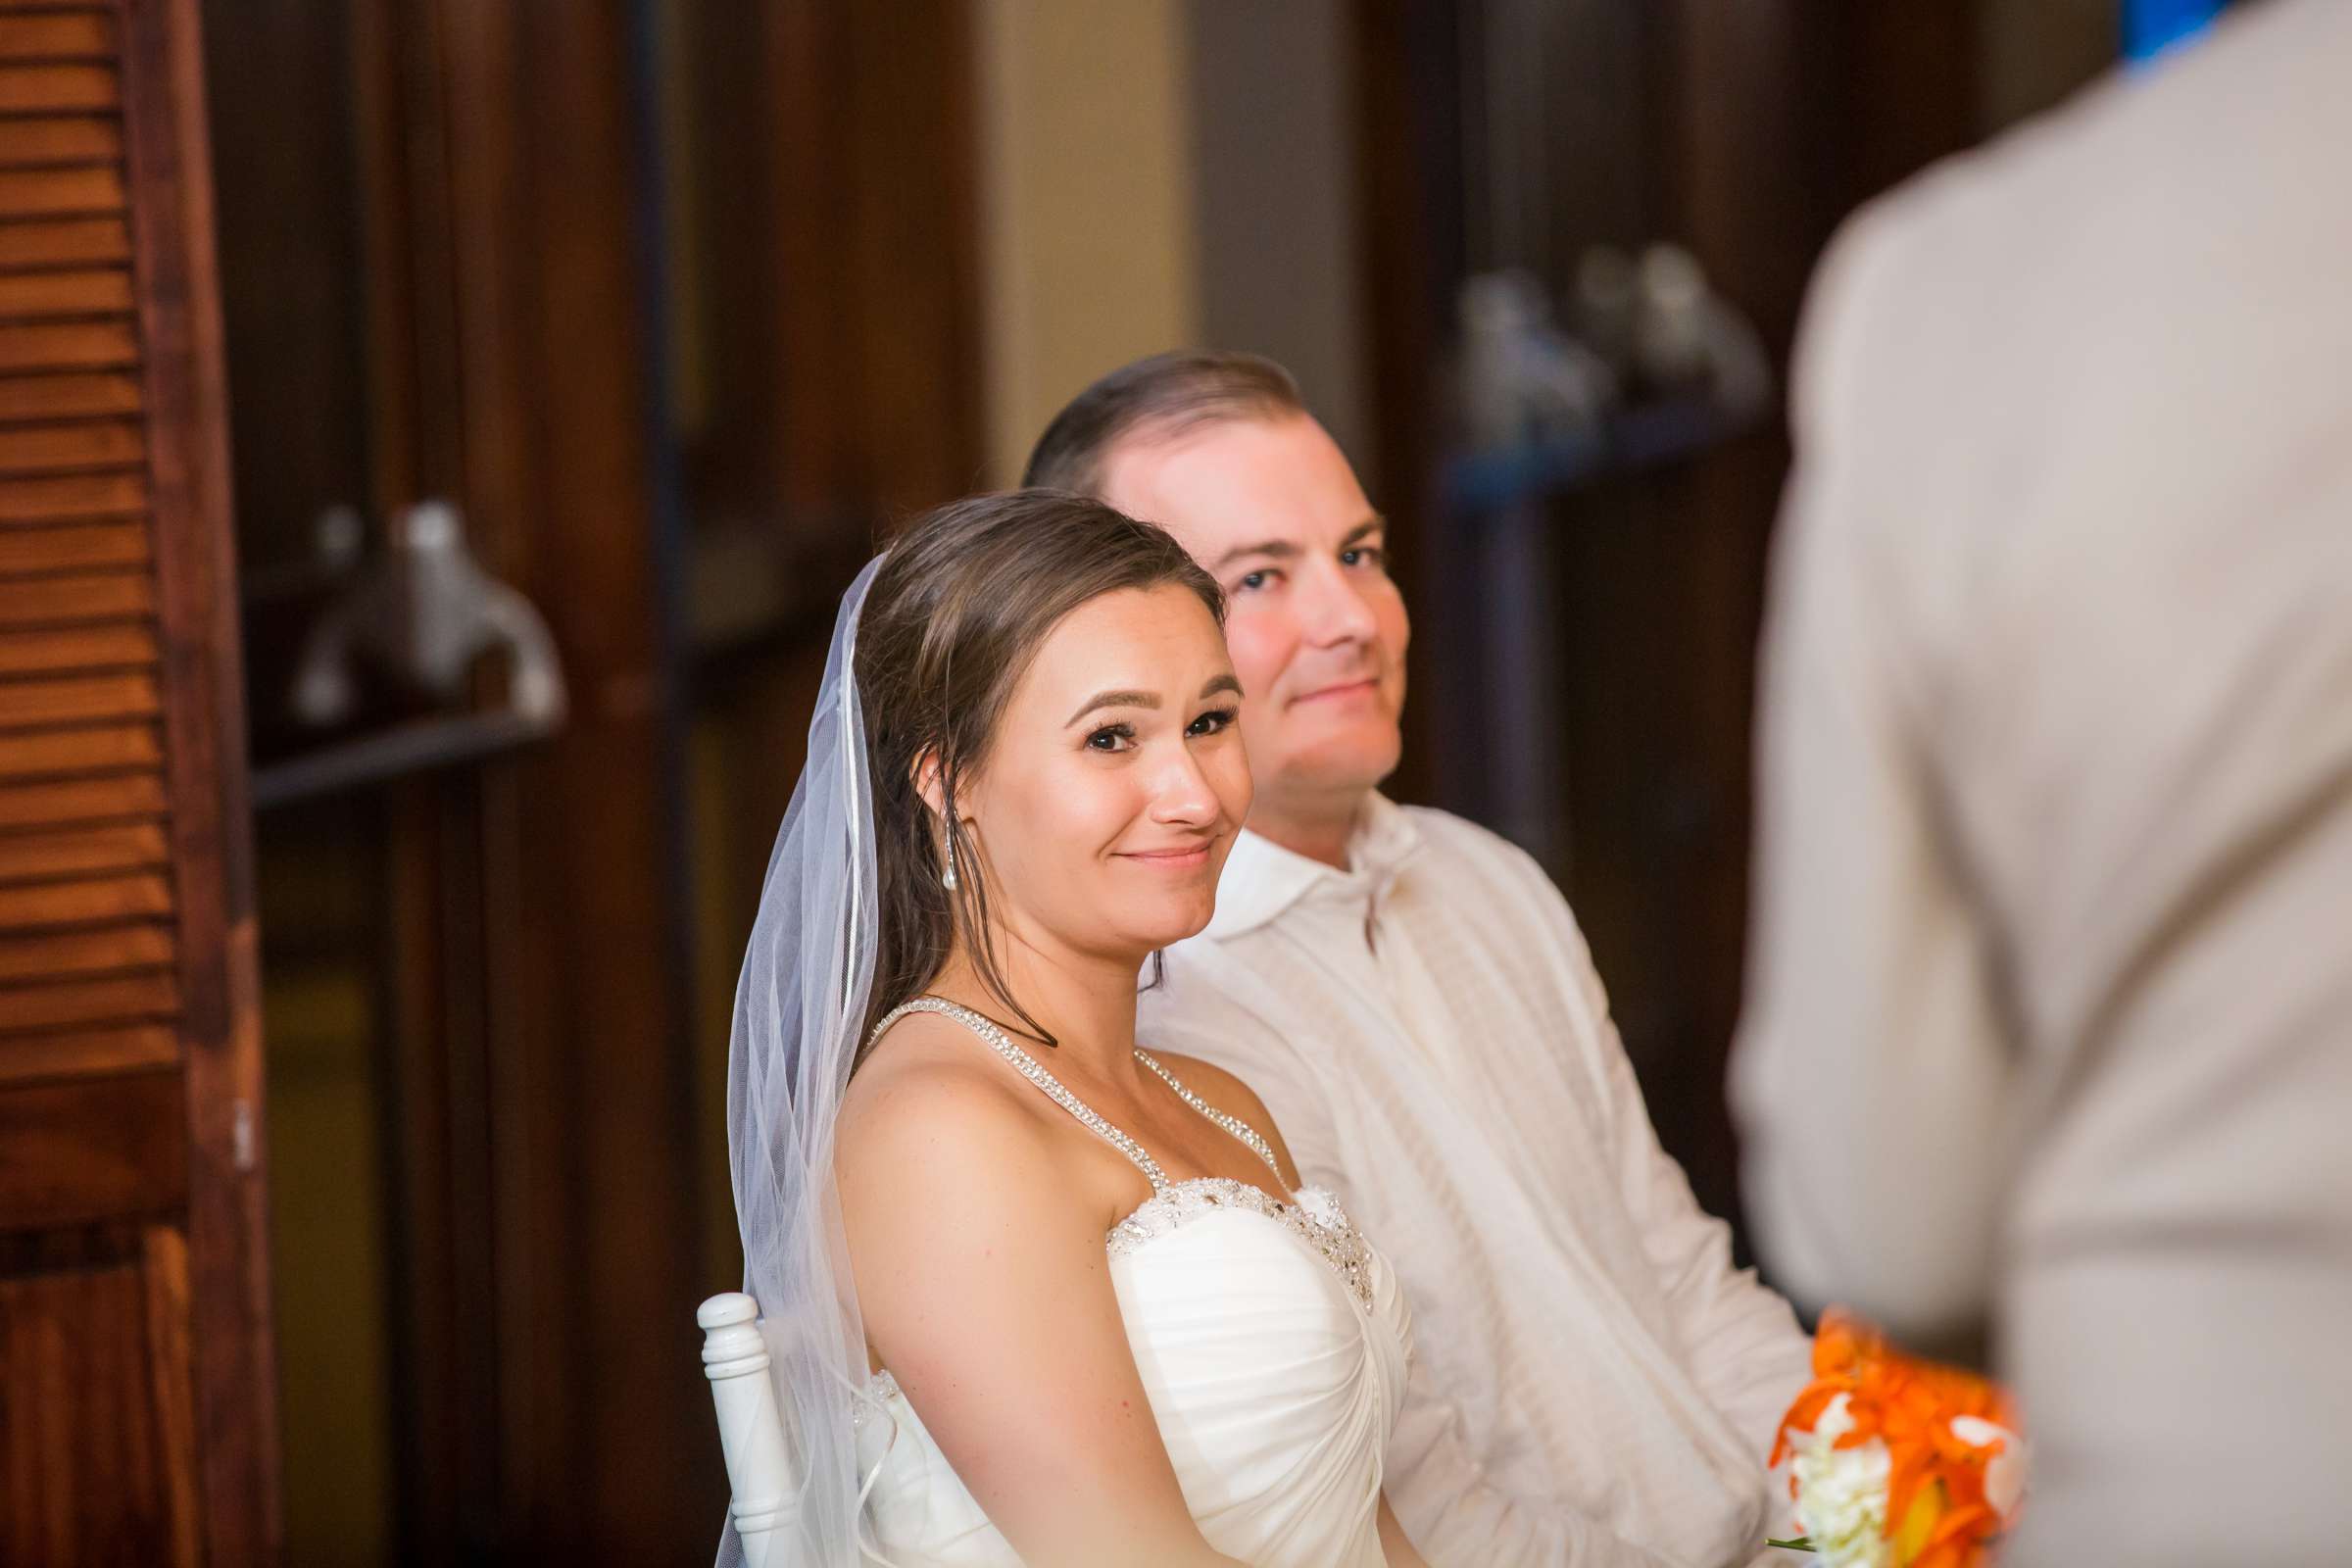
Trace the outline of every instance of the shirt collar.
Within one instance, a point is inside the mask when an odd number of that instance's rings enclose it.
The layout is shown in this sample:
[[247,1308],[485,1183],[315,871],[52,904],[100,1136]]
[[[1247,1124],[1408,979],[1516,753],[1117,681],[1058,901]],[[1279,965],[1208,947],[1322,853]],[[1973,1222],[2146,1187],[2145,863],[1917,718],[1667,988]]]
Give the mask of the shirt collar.
[[1348,846],[1348,866],[1342,870],[1290,850],[1247,829],[1239,834],[1225,864],[1218,888],[1215,913],[1202,935],[1214,941],[1233,938],[1260,928],[1299,904],[1329,902],[1360,906],[1368,920],[1404,864],[1422,844],[1420,832],[1407,812],[1376,792],[1369,794]]

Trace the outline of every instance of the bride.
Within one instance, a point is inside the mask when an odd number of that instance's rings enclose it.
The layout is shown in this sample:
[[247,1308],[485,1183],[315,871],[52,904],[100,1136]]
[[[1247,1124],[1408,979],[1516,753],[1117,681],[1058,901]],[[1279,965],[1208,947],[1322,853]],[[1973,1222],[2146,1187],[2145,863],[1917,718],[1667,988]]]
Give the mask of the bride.
[[1382,1455],[1404,1385],[1410,1322],[1389,1268],[1322,1190],[1304,1190],[1266,1109],[1242,1082],[1203,1063],[1135,1048],[1136,995],[1155,952],[1208,923],[1220,869],[1251,799],[1217,587],[1167,535],[1088,499],[1034,490],[964,501],[920,517],[866,570],[844,601],[804,771],[774,856],[739,992],[729,1084],[738,1218],[803,1481],[793,1563],[1271,1565],[1419,1568],[1381,1493]]

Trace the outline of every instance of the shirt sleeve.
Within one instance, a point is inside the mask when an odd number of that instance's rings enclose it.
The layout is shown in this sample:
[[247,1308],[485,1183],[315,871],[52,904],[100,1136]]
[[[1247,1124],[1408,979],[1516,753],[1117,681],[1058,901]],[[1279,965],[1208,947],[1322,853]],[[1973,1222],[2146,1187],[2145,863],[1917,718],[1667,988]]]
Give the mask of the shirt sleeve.
[[[1843,1302],[1925,1349],[1968,1343],[1986,1309],[2002,1162],[1997,1146],[2009,1072],[1982,929],[1972,909],[1952,824],[1942,818],[1928,721],[1924,616],[1906,608],[1901,558],[1878,529],[1901,489],[1877,497],[1875,469],[1899,461],[1899,426],[1884,423],[1889,389],[1859,375],[1883,315],[1867,308],[1888,270],[1883,243],[1855,244],[1852,234],[1826,270],[1799,368],[1797,467],[1776,548],[1761,697],[1756,875],[1745,1017],[1733,1064],[1734,1101],[1744,1124],[1745,1185],[1767,1261],[1802,1299]],[[1900,548],[1929,548],[1912,526]]]
[[1399,1418],[1386,1450],[1386,1494],[1408,1537],[1433,1568],[1682,1568],[1669,1560],[1623,1540],[1602,1523],[1569,1509],[1513,1495],[1489,1483],[1467,1441],[1461,1412],[1433,1386],[1422,1359],[1414,1358]]
[[1681,1166],[1660,1145],[1586,943],[1568,916],[1569,960],[1593,1025],[1619,1184],[1694,1380],[1707,1400],[1744,1440],[1761,1474],[1784,1413],[1810,1378],[1811,1343],[1786,1299],[1733,1262],[1730,1226],[1698,1205]]

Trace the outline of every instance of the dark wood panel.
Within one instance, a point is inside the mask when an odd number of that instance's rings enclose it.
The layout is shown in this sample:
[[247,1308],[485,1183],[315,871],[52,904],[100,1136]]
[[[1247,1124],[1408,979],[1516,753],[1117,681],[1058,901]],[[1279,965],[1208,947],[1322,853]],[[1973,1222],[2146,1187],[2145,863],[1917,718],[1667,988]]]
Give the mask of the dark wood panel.
[[177,1029],[166,1023],[124,1027],[7,1036],[0,1040],[0,1089],[30,1083],[110,1076],[168,1066],[180,1060]]
[[[414,122],[377,124],[379,117],[407,119],[406,91],[375,80],[397,31],[425,28],[429,6],[380,0],[323,6],[306,0],[208,0],[207,72],[219,103],[211,123],[219,187],[222,307],[233,348],[230,429],[235,442],[239,560],[254,566],[309,560],[319,509],[344,499],[378,516],[455,480],[409,482],[406,424],[415,376],[432,373],[404,318],[424,224],[412,220],[409,205],[446,176],[446,162],[426,151],[448,134],[444,116],[417,103]],[[432,160],[431,174],[396,172],[393,166],[413,155]],[[455,425],[464,412],[451,407],[438,417]]]
[[[51,680],[29,680],[0,684],[0,734],[12,728],[57,725],[152,716],[162,711],[161,690],[153,673],[129,672],[121,674]],[[6,538],[0,535],[0,550],[4,550]]]
[[[203,1560],[202,1500],[199,1490],[201,1467],[192,1342],[197,1320],[186,1233],[176,1225],[160,1224],[147,1227],[143,1251],[150,1405],[163,1460],[159,1467],[162,1515],[154,1544],[172,1568],[198,1568]],[[266,1403],[270,1393],[259,1392]]]
[[[142,0],[138,5],[0,7],[0,1561],[265,1563],[274,1559],[274,1413],[260,1250],[258,1041],[233,679],[234,617],[207,169],[193,0]],[[77,1255],[74,1235],[113,1238]]]
[[147,572],[119,571],[33,579],[0,580],[0,628],[19,629],[148,616],[154,609],[153,583]]
[[[6,1012],[0,1014],[0,1043],[10,1033],[170,1018],[180,1010],[181,999],[177,983],[168,974],[146,973],[99,980],[66,980],[14,988],[6,993]],[[6,1198],[0,1194],[0,1217],[10,1213]],[[5,1117],[0,1115],[0,1128],[5,1128]]]
[[[0,378],[0,423],[42,421],[114,415],[134,415],[143,408],[143,397],[137,376],[119,373],[97,373]],[[0,244],[4,244],[5,229],[0,229]]]
[[172,963],[176,950],[167,927],[152,923],[130,923],[85,929],[0,937],[0,983],[37,980],[47,975],[83,976],[165,966]]
[[91,266],[125,262],[131,257],[128,224],[123,219],[109,217],[0,223],[0,270],[32,270],[70,266]]
[[102,320],[77,323],[0,326],[0,373],[109,368],[137,365],[139,357],[136,333],[127,321]]
[[[0,1234],[0,1280],[138,1265],[142,1256],[145,1220],[135,1219],[63,1228],[45,1232],[13,1232]],[[0,0],[0,10],[11,9],[12,0]]]
[[[422,1482],[404,1500],[418,1560],[487,1556],[619,1564],[667,1557],[723,1499],[723,1479],[695,1429],[709,1421],[625,1325],[696,1290],[689,1054],[683,1041],[670,806],[673,693],[663,651],[665,607],[644,564],[664,548],[647,478],[658,466],[644,326],[649,287],[625,216],[641,207],[626,6],[606,0],[557,13],[514,0],[442,0],[431,9],[444,59],[448,135],[467,155],[449,161],[447,228],[428,239],[452,267],[457,337],[445,386],[422,356],[421,405],[463,412],[454,457],[489,561],[545,611],[581,690],[637,690],[643,704],[607,705],[527,765],[485,768],[471,797],[476,826],[439,861],[447,962],[433,1025],[444,1033],[448,1184],[426,1216],[446,1292],[416,1300],[446,1360],[412,1380],[442,1382],[403,1438]],[[627,1149],[625,1157],[564,1173],[548,1156],[559,1148]],[[647,1450],[685,1456],[660,1487],[632,1484]],[[591,822],[609,829],[590,882],[578,834]],[[477,1352],[470,1301],[495,1325],[496,1356]],[[593,1306],[558,1308],[553,1259],[574,1258],[566,1299]],[[560,451],[529,437],[541,428],[567,432]],[[492,1128],[470,1114],[477,1102],[498,1107]],[[432,483],[431,448],[416,470]]]
[[134,305],[130,273],[117,269],[71,271],[0,274],[0,318],[126,315]]
[[162,777],[156,772],[92,777],[61,782],[0,786],[0,828],[44,824],[65,824],[161,815],[168,804]]
[[0,216],[12,219],[100,216],[122,212],[126,199],[121,171],[114,166],[96,165],[32,171],[0,171]]
[[[134,420],[84,420],[0,429],[0,475],[132,466],[143,463],[146,448],[142,429]],[[8,297],[15,283],[46,283],[55,277],[112,276],[127,297],[127,278],[122,274],[32,274],[0,277],[0,301]]]
[[122,145],[120,122],[112,118],[92,116],[70,116],[0,120],[0,168],[27,168],[85,163],[114,162],[122,157]]
[[[26,883],[50,882],[165,865],[169,860],[169,844],[163,827],[150,822],[98,827],[22,832],[0,835],[0,890]],[[169,906],[169,887],[159,879],[154,886],[163,890],[164,907]]]
[[0,15],[0,61],[32,61],[114,60],[120,45],[113,17],[106,10],[93,8],[20,15]]
[[183,1568],[195,1563],[194,1505],[181,1477],[193,1470],[195,1439],[187,1399],[189,1357],[183,1327],[187,1313],[184,1249],[170,1230],[156,1226],[147,1245],[129,1259],[108,1265],[46,1269],[0,1281],[0,1406],[9,1412],[0,1434],[0,1562],[30,1564],[169,1564]]
[[[1374,466],[1362,477],[1391,522],[1390,553],[1409,571],[1431,553],[1430,475],[1445,421],[1435,369],[1439,341],[1450,330],[1454,292],[1465,270],[1466,215],[1450,196],[1460,188],[1465,124],[1459,100],[1466,76],[1455,51],[1465,42],[1459,19],[1428,0],[1363,0],[1351,9],[1360,253],[1366,302],[1367,381],[1371,389]],[[1410,641],[1402,763],[1387,788],[1407,802],[1439,804],[1440,729],[1445,715],[1443,652],[1456,640],[1426,632]],[[1436,629],[1439,608],[1426,585],[1410,594],[1415,618]]]
[[34,778],[136,768],[157,768],[163,760],[160,733],[152,722],[47,731],[21,732],[0,740],[0,780]]
[[[105,669],[154,664],[158,654],[154,630],[139,623],[98,624],[67,628],[30,631],[0,631],[0,677],[38,672]],[[0,761],[4,761],[4,749],[0,749]]]
[[[161,1071],[91,1082],[18,1087],[0,1094],[0,1228],[19,1229],[68,1225],[120,1216],[164,1213],[184,1200],[187,1175],[183,1095],[176,1071]],[[0,1054],[7,1050],[6,1035],[0,1035]]]
[[[167,877],[130,870],[122,874],[81,876],[70,879],[0,885],[0,932],[43,930],[83,923],[168,915],[172,907],[172,889]],[[127,861],[145,847],[134,840],[108,847],[86,845],[83,858],[96,858],[107,852]],[[0,838],[0,852],[19,841]]]
[[0,524],[79,520],[140,514],[148,502],[144,473],[132,471],[0,479]]
[[740,269],[721,308],[769,326],[767,332],[713,331],[714,359],[761,355],[766,364],[744,367],[766,425],[746,433],[767,457],[773,500],[804,519],[794,539],[852,558],[865,554],[873,519],[937,504],[970,489],[984,460],[978,367],[980,343],[973,44],[968,8],[924,0],[854,8],[779,7],[765,12],[760,74],[742,110],[760,130],[755,137],[711,136],[713,156],[746,159],[736,177],[762,182],[728,204],[724,223],[765,220],[767,250],[729,246]]
[[120,74],[110,67],[85,65],[19,65],[0,67],[0,113],[21,114],[106,110],[119,107],[121,100]]
[[148,527],[139,520],[33,528],[0,527],[0,577],[74,573],[92,568],[143,564],[151,559],[152,543]]

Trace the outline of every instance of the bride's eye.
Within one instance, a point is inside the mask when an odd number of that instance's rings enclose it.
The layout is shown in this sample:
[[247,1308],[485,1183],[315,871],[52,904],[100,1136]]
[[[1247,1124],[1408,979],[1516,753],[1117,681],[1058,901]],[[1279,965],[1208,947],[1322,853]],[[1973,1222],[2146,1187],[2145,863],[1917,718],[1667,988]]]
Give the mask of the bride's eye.
[[1187,729],[1188,738],[1221,733],[1236,721],[1238,710],[1229,707],[1209,710],[1198,716]]
[[1088,749],[1105,753],[1116,753],[1128,750],[1135,738],[1134,728],[1129,724],[1119,723],[1103,726],[1091,732],[1086,738],[1085,745]]

